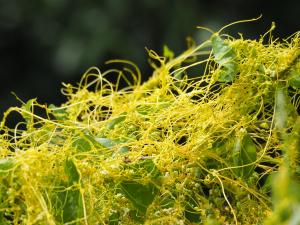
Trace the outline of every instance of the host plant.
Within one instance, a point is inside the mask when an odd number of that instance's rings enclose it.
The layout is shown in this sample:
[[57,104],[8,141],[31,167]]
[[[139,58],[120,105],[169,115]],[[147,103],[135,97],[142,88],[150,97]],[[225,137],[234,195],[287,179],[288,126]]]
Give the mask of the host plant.
[[[186,51],[175,58],[172,51],[165,47],[163,57],[149,49],[150,63],[154,69],[153,76],[142,85],[140,71],[133,63],[123,60],[112,60],[107,63],[123,63],[124,69],[110,69],[102,73],[94,67],[87,71],[78,85],[64,84],[63,93],[69,99],[62,106],[42,105],[35,99],[23,102],[21,107],[12,107],[7,110],[1,123],[0,150],[0,224],[86,224],[171,224],[300,224],[300,199],[299,184],[300,172],[299,159],[300,119],[299,115],[300,65],[299,32],[282,41],[272,38],[273,27],[257,40],[247,40],[241,36],[237,39],[222,33],[223,29],[212,34],[210,39],[199,45],[190,40]],[[7,127],[6,118],[17,111],[25,119],[15,127]],[[117,76],[117,83],[108,82],[107,76]],[[127,83],[126,88],[120,88],[120,82]],[[37,114],[35,110],[44,111],[44,116]]]

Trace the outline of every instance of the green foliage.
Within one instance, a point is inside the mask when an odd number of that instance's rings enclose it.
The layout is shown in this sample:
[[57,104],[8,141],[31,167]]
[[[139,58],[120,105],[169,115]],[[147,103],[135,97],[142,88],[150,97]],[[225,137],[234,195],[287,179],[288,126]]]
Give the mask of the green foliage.
[[290,72],[289,76],[290,80],[289,78],[289,84],[294,88],[300,88],[300,71],[299,71],[292,69]]
[[257,149],[254,143],[248,133],[244,131],[241,131],[241,137],[237,137],[233,150],[233,156],[234,166],[240,166],[236,170],[237,175],[242,178],[246,179],[250,177],[254,170],[255,165],[254,167],[253,163],[256,161],[257,157]]
[[15,164],[13,159],[9,158],[2,158],[4,159],[0,159],[0,172],[5,172],[13,168],[14,164]]
[[91,144],[89,140],[85,137],[78,137],[80,138],[76,138],[74,142],[72,144],[79,152],[83,152],[90,151],[92,147],[91,148]]
[[68,159],[67,159],[65,163],[65,171],[68,177],[68,181],[70,185],[75,184],[73,183],[78,183],[80,178],[79,172],[78,171],[73,161],[74,160]]
[[51,111],[54,117],[58,120],[63,120],[67,119],[68,114],[67,113],[64,109],[54,106],[56,105],[51,104],[50,103],[49,108]]
[[122,192],[126,197],[131,202],[138,212],[144,215],[146,212],[148,207],[153,201],[157,194],[159,190],[158,185],[159,187],[159,180],[160,172],[155,165],[151,159],[143,159],[141,161],[128,166],[128,169],[133,170],[133,175],[135,179],[133,180],[139,180],[146,176],[150,180],[146,181],[141,181],[142,183],[130,180],[125,180],[120,182],[120,188]]
[[96,141],[102,146],[109,149],[118,144],[116,143],[118,142],[109,139],[107,138],[95,138]]
[[113,119],[107,124],[107,128],[110,129],[114,129],[114,127],[118,124],[122,122],[126,119],[126,113],[122,113],[121,115]]
[[238,72],[238,64],[236,61],[236,56],[233,48],[222,39],[218,34],[214,34],[211,38],[212,46],[212,50],[214,57],[215,62],[219,64],[221,70],[219,76],[219,81],[224,82],[232,82],[237,74]]
[[152,184],[143,185],[136,182],[130,181],[124,181],[120,183],[120,188],[122,192],[138,211],[139,213],[144,214],[146,213],[148,207],[153,201],[158,191],[158,189]]
[[300,53],[296,53],[294,57],[293,59],[292,57],[291,64],[293,65],[292,67],[287,69],[282,72],[284,76],[286,76],[288,80],[289,85],[293,87],[294,89],[298,89],[300,86],[300,67],[299,63]]
[[[65,172],[68,178],[68,180],[66,183],[64,182],[61,183],[61,187],[55,192],[52,200],[52,204],[54,204],[56,213],[57,220],[62,223],[66,223],[75,221],[83,217],[83,211],[82,198],[80,190],[75,185],[79,185],[80,175],[72,159],[67,159],[65,163]],[[80,224],[78,221],[74,224]]]

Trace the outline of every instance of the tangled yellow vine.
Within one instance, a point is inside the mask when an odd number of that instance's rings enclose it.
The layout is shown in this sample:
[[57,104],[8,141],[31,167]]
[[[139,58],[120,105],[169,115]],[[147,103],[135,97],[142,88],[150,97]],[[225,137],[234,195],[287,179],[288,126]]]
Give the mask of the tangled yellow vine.
[[[212,34],[210,39],[199,45],[189,41],[188,49],[177,57],[165,46],[163,57],[148,49],[150,63],[154,70],[152,77],[147,82],[141,83],[141,73],[136,65],[126,60],[112,60],[107,63],[121,63],[125,69],[113,69],[103,72],[93,67],[86,72],[77,86],[65,84],[62,90],[68,101],[60,106],[41,105],[35,98],[23,103],[21,107],[13,107],[7,110],[1,122],[0,145],[0,224],[142,224],[288,224],[299,224],[300,196],[298,183],[300,171],[299,161],[300,131],[299,107],[300,101],[300,53],[299,32],[282,41],[272,39],[271,30],[258,40],[236,39],[218,32]],[[14,112],[20,113],[24,119],[15,127],[8,127],[5,120]],[[116,83],[109,82],[108,76],[117,76]],[[43,115],[37,114],[35,110],[44,111]],[[127,83],[123,89],[119,83]]]

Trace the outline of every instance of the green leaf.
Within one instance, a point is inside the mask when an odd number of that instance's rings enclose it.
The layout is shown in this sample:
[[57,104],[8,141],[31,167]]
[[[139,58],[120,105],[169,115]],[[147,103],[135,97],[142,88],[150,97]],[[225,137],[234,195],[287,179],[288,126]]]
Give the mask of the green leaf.
[[102,146],[106,148],[110,148],[109,149],[118,144],[119,144],[118,142],[111,140],[107,138],[95,138],[96,141]]
[[299,77],[295,77],[289,80],[289,82],[290,86],[291,86],[296,89],[299,88],[300,88],[300,75]]
[[244,167],[238,168],[236,168],[235,171],[238,176],[242,178],[246,178],[250,177],[254,170],[254,165],[251,165],[245,166],[244,165],[252,163],[257,159],[256,148],[256,146],[247,132],[243,130],[240,134],[242,135],[236,138],[233,150],[233,158],[234,166],[242,166]]
[[175,201],[175,200],[171,193],[167,193],[162,196],[160,196],[159,201],[160,199],[160,204],[161,208],[166,209],[164,208],[169,208],[174,207]]
[[[33,121],[33,116],[29,114],[30,112],[31,114],[33,110],[34,102],[37,100],[35,99],[31,99],[27,101],[26,104],[24,104],[21,108],[25,110],[26,112],[22,112],[21,114],[26,121],[28,126],[28,123],[32,123]],[[26,113],[27,111],[28,113]]]
[[158,179],[161,174],[160,172],[154,163],[153,160],[149,159],[145,158],[147,159],[143,159],[138,162],[134,164],[129,166],[131,170],[132,169],[133,169],[135,173],[135,178],[141,178],[139,177],[149,176],[153,179]]
[[184,75],[184,73],[180,71],[175,73],[174,74],[174,78],[178,80],[182,80]]
[[298,71],[294,69],[293,69],[289,72],[288,76],[289,80],[288,81],[290,86],[291,86],[296,89],[299,88],[300,88],[300,71]]
[[172,60],[174,57],[174,52],[169,49],[167,45],[164,45],[163,48],[163,56],[169,60]]
[[273,172],[269,174],[268,174],[266,179],[262,187],[261,186],[261,191],[265,194],[269,194],[271,193],[273,180],[276,175],[277,172]]
[[122,192],[125,196],[139,212],[143,215],[146,213],[148,207],[153,201],[159,191],[159,182],[160,172],[154,163],[151,159],[145,159],[138,162],[132,165],[128,166],[128,168],[133,170],[134,172],[133,178],[137,179],[145,177],[150,177],[151,181],[142,184],[135,181],[127,180],[120,182],[120,188]]
[[35,99],[31,99],[27,101],[26,104],[22,106],[22,108],[29,112],[33,111],[32,110],[32,106],[33,108],[34,102],[37,100]]
[[140,213],[145,214],[148,207],[153,201],[157,194],[159,190],[155,185],[151,183],[147,184],[142,184],[132,181],[122,181],[120,184],[120,188],[122,192],[125,196],[133,205]]
[[126,146],[122,146],[117,153],[118,154],[124,154],[129,152],[129,148]]
[[[186,196],[185,203],[185,208],[184,215],[186,219],[190,222],[197,223],[201,222],[200,212],[198,212],[193,208],[196,206],[195,203],[195,196]],[[193,195],[193,193],[189,193],[192,195]]]
[[[71,222],[79,219],[83,217],[83,208],[82,197],[80,191],[81,190],[73,190],[75,189],[68,190],[64,190],[69,187],[68,186],[68,185],[62,183],[61,187],[59,189],[55,189],[55,193],[54,191],[51,200],[57,222],[58,221],[64,224],[65,223]],[[75,223],[75,222],[71,224],[82,224],[78,222]]]
[[237,74],[238,72],[238,65],[235,60],[236,56],[234,51],[232,47],[225,42],[219,35],[215,34],[211,36],[212,49],[213,53],[215,62],[219,64],[221,66],[222,70],[219,75],[219,81],[224,82],[232,82]]
[[232,82],[237,73],[237,68],[238,68],[236,63],[229,63],[225,65],[224,66],[224,67],[222,71],[220,72],[219,77],[219,81],[222,82]]
[[150,114],[153,110],[151,106],[149,105],[138,105],[136,108],[137,112],[142,115],[146,115]]
[[294,122],[292,131],[285,136],[283,148],[285,156],[285,163],[290,166],[289,167],[291,173],[294,174],[299,174],[300,172],[300,165],[299,161],[300,149],[300,116],[298,116],[295,122]]
[[[83,217],[83,208],[82,197],[81,193],[79,189],[74,189],[78,187],[72,185],[79,183],[80,179],[80,175],[77,169],[75,164],[72,159],[67,159],[65,162],[65,172],[68,177],[68,182],[62,182],[60,186],[54,189],[52,200],[52,205],[55,210],[55,214],[58,221],[65,223],[71,222],[79,219]],[[71,224],[82,224],[78,222],[75,222]]]
[[68,116],[68,113],[63,109],[58,107],[53,104],[51,104],[50,103],[49,108],[51,111],[54,117],[58,120],[66,120]]
[[126,146],[122,146],[120,149],[113,154],[113,157],[117,157],[115,156],[120,155],[125,154],[129,152],[129,148]]
[[14,160],[10,158],[2,158],[4,159],[0,159],[0,172],[6,172],[11,169],[12,169],[15,164]]
[[285,87],[278,87],[275,93],[275,126],[277,130],[281,132],[285,129],[287,125],[287,120],[288,114],[287,110],[288,108],[288,104],[287,97],[288,99],[287,92],[287,91]]
[[74,142],[73,141],[72,146],[76,148],[79,152],[86,152],[91,150],[91,144],[89,140],[87,138],[83,137],[78,137],[80,138],[76,138]]
[[120,213],[118,212],[114,212],[116,213],[111,214],[109,218],[109,222],[108,225],[118,225],[119,223]]
[[120,123],[124,121],[126,118],[127,113],[122,113],[120,116],[113,119],[107,124],[107,128],[110,129],[114,129],[115,126]]
[[114,151],[112,155],[112,157],[116,157],[118,155],[124,154],[128,152],[129,152],[129,148],[126,146],[121,146],[127,141],[121,140],[113,140],[106,138],[94,138],[97,144],[108,149],[112,149],[115,146],[121,144],[121,145],[118,149],[114,149]]
[[211,38],[213,54],[214,54],[215,60],[218,64],[223,65],[235,59],[235,54],[231,46],[230,46],[224,42],[224,41],[219,35],[215,34],[211,36]]
[[[73,221],[79,219],[83,217],[83,207],[81,194],[79,190],[70,190],[72,191],[67,191],[64,193],[65,195],[64,203],[65,202],[63,209],[63,219],[64,223]],[[75,224],[81,224],[79,222]]]
[[72,159],[67,159],[65,162],[65,172],[67,175],[69,179],[69,182],[71,185],[75,183],[78,183],[80,179],[80,175]]

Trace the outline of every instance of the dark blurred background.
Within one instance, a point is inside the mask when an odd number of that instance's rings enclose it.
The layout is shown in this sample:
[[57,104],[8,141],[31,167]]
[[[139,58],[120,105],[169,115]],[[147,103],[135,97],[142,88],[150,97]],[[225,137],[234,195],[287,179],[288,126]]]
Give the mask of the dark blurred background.
[[18,103],[11,91],[15,92],[23,101],[37,97],[39,102],[60,105],[65,99],[60,92],[61,82],[76,84],[84,72],[91,66],[98,66],[101,70],[105,61],[109,59],[122,58],[136,62],[141,69],[145,80],[152,72],[148,65],[145,47],[161,53],[163,45],[167,45],[178,54],[186,48],[185,40],[188,35],[192,37],[199,43],[210,35],[196,28],[197,25],[204,26],[217,30],[224,25],[237,20],[253,18],[262,14],[262,19],[253,23],[235,25],[226,31],[235,36],[239,32],[244,33],[244,38],[258,38],[270,28],[272,20],[276,22],[277,28],[274,33],[275,36],[284,38],[299,30],[300,0],[272,1],[254,0],[250,1],[236,0],[211,1],[205,0],[84,0],[0,0],[0,71],[1,75],[0,104],[0,119],[5,109]]

